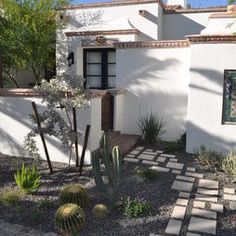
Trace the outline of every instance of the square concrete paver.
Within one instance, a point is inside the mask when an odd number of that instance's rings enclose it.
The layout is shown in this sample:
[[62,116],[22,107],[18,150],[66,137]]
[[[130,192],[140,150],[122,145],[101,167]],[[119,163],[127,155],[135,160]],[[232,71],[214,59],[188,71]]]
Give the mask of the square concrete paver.
[[186,236],[202,236],[199,234],[189,232],[187,232]]
[[212,203],[211,206],[211,210],[218,212],[223,213],[224,209],[224,206],[222,204],[218,204]]
[[186,207],[180,206],[175,206],[172,213],[171,218],[180,219],[182,220],[182,218],[183,220],[186,212]]
[[144,154],[156,156],[156,152],[143,151],[142,153]]
[[199,187],[210,189],[218,189],[219,187],[219,183],[220,182],[206,179],[200,179],[199,182]]
[[201,194],[196,194],[195,200],[203,201],[212,202],[218,202],[218,198],[216,197],[203,195]]
[[139,146],[134,149],[136,150],[141,151],[145,148],[143,146]]
[[158,163],[159,162],[163,162],[162,163],[166,161],[166,158],[165,157],[161,157],[161,156],[157,158]]
[[235,201],[236,201],[236,195],[224,194],[224,200]]
[[181,175],[179,174],[181,174],[181,170],[176,170],[174,169],[170,172],[173,174]]
[[189,201],[190,200],[186,199],[179,198],[178,200],[177,198],[176,204],[179,205],[183,206],[187,206]]
[[224,193],[229,194],[235,194],[235,189],[231,188],[224,188]]
[[236,202],[229,202],[229,206],[230,210],[236,210]]
[[172,158],[168,160],[171,162],[178,162],[178,159]]
[[128,154],[136,155],[140,153],[140,151],[138,150],[134,150]]
[[199,178],[203,178],[203,174],[196,173],[194,172],[190,172],[188,171],[184,174],[187,176],[189,176]]
[[195,231],[197,232],[211,234],[216,235],[216,230],[217,224],[216,220],[212,220],[203,218],[195,217],[191,217],[189,226],[188,230],[191,231]]
[[182,192],[179,193],[179,198],[184,198],[189,199],[190,197],[190,193]]
[[135,158],[131,158],[125,157],[123,160],[126,162],[138,163],[140,160]]
[[202,188],[198,188],[197,191],[198,193],[206,195],[218,195],[219,194],[218,190],[211,190]]
[[179,235],[182,223],[183,222],[179,220],[175,220],[171,219],[172,220],[169,220],[167,227],[165,231],[166,235],[167,234]]
[[185,164],[172,162],[169,161],[166,166],[166,167],[174,169],[182,170],[184,165]]
[[194,182],[195,180],[195,178],[184,176],[179,175],[175,177],[177,178],[175,179],[187,181],[190,182]]
[[153,161],[155,157],[154,155],[142,154],[140,154],[137,158],[139,159]]
[[191,167],[187,167],[187,171],[194,172],[196,171],[196,168]]
[[142,160],[142,163],[148,165],[158,165],[158,162],[146,160]]
[[193,183],[179,181],[175,180],[171,188],[175,190],[190,192],[191,192],[193,185]]
[[175,158],[177,156],[174,155],[162,153],[160,156],[161,156],[169,158]]
[[168,168],[157,166],[153,166],[149,168],[158,172],[169,172],[170,169]]
[[202,217],[212,219],[217,219],[217,213],[213,211],[210,211],[201,209],[193,208],[191,214],[193,215]]
[[206,203],[201,201],[194,201],[193,203],[193,207],[198,208],[205,208]]

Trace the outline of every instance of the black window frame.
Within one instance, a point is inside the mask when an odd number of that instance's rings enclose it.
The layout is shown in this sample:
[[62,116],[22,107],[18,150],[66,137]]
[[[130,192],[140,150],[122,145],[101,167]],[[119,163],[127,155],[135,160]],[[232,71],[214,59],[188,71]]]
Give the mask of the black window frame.
[[[88,89],[99,89],[104,90],[109,88],[108,85],[108,65],[111,64],[115,64],[116,66],[116,63],[108,63],[108,52],[115,52],[117,51],[113,48],[87,48],[83,49],[83,76],[85,79],[84,86],[86,89],[87,85],[87,76],[97,76],[101,77],[101,87],[92,87]],[[87,63],[87,53],[90,52],[101,52],[102,56],[102,60],[101,63],[90,63],[93,64],[101,64],[101,75],[87,75],[87,64],[91,64],[89,63]],[[109,75],[109,77],[116,77],[116,75]],[[112,88],[114,88],[113,86]]]

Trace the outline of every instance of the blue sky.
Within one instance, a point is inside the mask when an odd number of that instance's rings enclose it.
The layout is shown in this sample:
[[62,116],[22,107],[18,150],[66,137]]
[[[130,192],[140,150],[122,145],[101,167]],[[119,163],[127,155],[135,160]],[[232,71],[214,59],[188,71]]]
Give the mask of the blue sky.
[[[189,0],[190,4],[195,7],[199,7],[214,6],[218,6],[227,5],[227,0]],[[97,2],[108,1],[112,1],[110,0],[72,0],[76,3],[86,3]]]

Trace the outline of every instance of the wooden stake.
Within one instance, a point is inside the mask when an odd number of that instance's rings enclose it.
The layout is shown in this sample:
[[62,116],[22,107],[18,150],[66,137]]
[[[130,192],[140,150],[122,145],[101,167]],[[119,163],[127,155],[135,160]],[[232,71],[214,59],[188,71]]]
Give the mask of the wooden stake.
[[0,88],[3,88],[3,60],[1,54],[0,57]]
[[36,120],[38,127],[39,132],[43,145],[45,153],[49,168],[51,175],[53,172],[53,170],[50,159],[48,152],[47,145],[46,147],[46,142],[45,140],[43,131],[41,127],[41,123],[39,118],[37,108],[35,102],[32,102],[33,111],[36,118]]
[[72,108],[73,114],[73,120],[74,132],[76,133],[75,146],[76,162],[76,167],[80,166],[79,165],[79,160],[78,147],[78,143],[77,128],[77,121],[76,112],[76,108],[74,107]]
[[87,125],[86,128],[84,142],[82,153],[80,162],[79,175],[82,175],[82,171],[84,164],[85,152],[87,147],[89,135],[91,126],[89,125]]

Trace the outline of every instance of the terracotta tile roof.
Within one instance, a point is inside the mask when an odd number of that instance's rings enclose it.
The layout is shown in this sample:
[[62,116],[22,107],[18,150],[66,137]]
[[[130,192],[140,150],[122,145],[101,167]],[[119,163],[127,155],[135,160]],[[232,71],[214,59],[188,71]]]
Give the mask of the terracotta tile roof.
[[130,29],[126,30],[112,30],[96,31],[82,31],[72,32],[68,32],[64,33],[69,37],[74,36],[86,36],[90,35],[88,36],[105,35],[116,35],[133,34],[139,34],[139,31],[136,29]]
[[182,9],[184,8],[180,9],[168,9],[168,7],[165,7],[164,10],[164,14],[176,14],[193,13],[200,13],[221,12],[227,12],[227,7],[225,6],[218,6],[220,7],[216,7],[200,8],[196,8]]
[[209,18],[236,18],[236,12],[224,12],[220,13],[215,13],[210,15]]
[[41,95],[40,93],[33,89],[20,88],[12,89],[1,88],[0,91],[0,96],[13,97],[20,97],[18,96],[27,97],[40,97]]
[[236,36],[234,35],[193,35],[191,36],[186,36],[186,38],[190,41],[191,45],[193,43],[236,43]]
[[130,42],[125,42],[115,43],[113,44],[115,48],[176,48],[185,47],[189,47],[190,45],[188,40],[165,40],[161,41],[148,41]]

